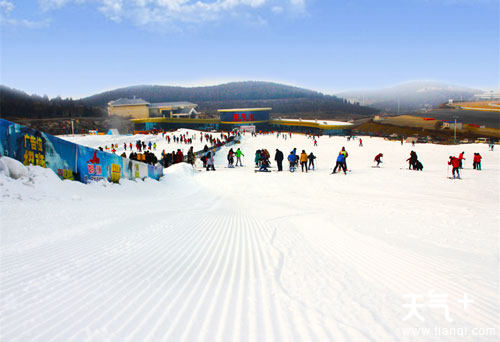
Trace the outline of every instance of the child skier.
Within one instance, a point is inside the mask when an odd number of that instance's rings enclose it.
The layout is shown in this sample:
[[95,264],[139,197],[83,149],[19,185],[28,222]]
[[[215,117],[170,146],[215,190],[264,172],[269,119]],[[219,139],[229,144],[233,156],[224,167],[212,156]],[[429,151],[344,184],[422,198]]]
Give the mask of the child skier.
[[208,151],[206,157],[206,171],[210,171],[211,170],[215,171],[214,164],[214,152],[212,151]]
[[293,151],[291,151],[288,157],[288,159],[290,166],[290,171],[293,172],[295,171],[295,167],[296,157]]
[[242,165],[241,156],[245,156],[244,155],[240,149],[239,147],[236,152],[236,166],[238,166],[238,161],[240,165],[241,167]]

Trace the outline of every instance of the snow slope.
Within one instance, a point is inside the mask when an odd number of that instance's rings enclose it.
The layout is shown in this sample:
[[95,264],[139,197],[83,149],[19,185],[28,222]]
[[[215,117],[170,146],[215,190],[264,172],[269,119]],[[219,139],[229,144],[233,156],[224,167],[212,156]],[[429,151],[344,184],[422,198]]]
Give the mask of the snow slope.
[[[59,138],[93,148],[101,147],[104,149],[106,145],[111,153],[111,144],[117,144],[116,154],[121,155],[124,151],[128,155],[130,154],[129,143],[132,143],[134,152],[137,152],[135,145],[137,140],[143,141],[147,145],[149,142],[157,144],[156,150],[150,150],[155,154],[158,159],[161,159],[161,153],[163,150],[167,153],[180,149],[186,155],[191,145],[194,147],[194,151],[202,150],[207,142],[204,137],[200,142],[200,134],[211,134],[215,139],[220,138],[220,133],[202,132],[189,129],[180,129],[175,131],[166,133],[164,138],[161,134],[155,135],[147,135],[143,134],[129,135],[60,135]],[[170,143],[167,143],[166,136],[179,138],[182,134],[189,138],[193,138],[193,144],[176,143],[171,139]],[[127,143],[127,150],[124,150],[124,143]]]
[[[199,172],[184,163],[165,170],[166,176],[160,181],[124,181],[119,184],[100,183],[88,185],[60,180],[48,170],[30,166],[27,175],[15,180],[0,174],[1,242],[0,340],[66,341],[71,340],[153,341],[208,340],[238,341],[443,340],[476,340],[497,341],[499,332],[499,186],[500,166],[498,152],[489,152],[486,145],[443,146],[426,144],[413,147],[425,167],[423,172],[407,171],[405,161],[412,147],[375,138],[363,138],[364,147],[340,137],[321,137],[316,148],[311,140],[297,134],[287,141],[273,136],[245,136],[240,146],[245,154],[245,168],[225,169],[225,147],[216,156],[216,172]],[[272,153],[277,146],[286,154],[294,147],[318,155],[316,172],[253,173],[253,154],[257,148],[266,148]],[[464,150],[466,159],[463,180],[446,179],[447,158]],[[348,165],[352,173],[330,175],[336,155],[343,145],[349,153]],[[483,171],[470,170],[473,151],[483,155]],[[383,168],[371,168],[376,153],[385,153]],[[412,296],[416,298],[416,314],[405,320],[411,310]]]

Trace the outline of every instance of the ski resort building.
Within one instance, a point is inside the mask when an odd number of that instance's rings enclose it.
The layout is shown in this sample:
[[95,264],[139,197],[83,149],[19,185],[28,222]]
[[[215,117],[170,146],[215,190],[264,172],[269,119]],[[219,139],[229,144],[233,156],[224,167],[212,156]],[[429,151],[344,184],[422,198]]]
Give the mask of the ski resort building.
[[108,115],[115,115],[125,117],[130,117],[133,119],[160,118],[196,118],[199,114],[196,110],[197,104],[189,102],[173,102],[151,103],[139,98],[127,99],[122,98],[108,103]]
[[229,131],[237,128],[241,129],[247,126],[251,127],[257,131],[290,131],[317,134],[340,135],[350,133],[351,123],[335,121],[291,119],[271,119],[270,115],[272,108],[244,108],[222,109],[218,109],[219,119],[202,119],[195,117],[177,117],[173,116],[161,117],[156,117],[142,118],[132,119],[136,131],[139,132],[155,130],[173,130],[181,128],[188,128],[202,130],[222,130]]

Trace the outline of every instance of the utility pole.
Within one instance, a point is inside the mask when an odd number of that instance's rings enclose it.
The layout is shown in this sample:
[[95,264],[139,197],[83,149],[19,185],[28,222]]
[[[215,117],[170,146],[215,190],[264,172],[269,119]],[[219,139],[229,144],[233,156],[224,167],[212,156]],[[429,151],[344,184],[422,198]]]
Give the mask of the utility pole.
[[456,137],[457,121],[458,116],[457,118],[457,116],[453,116],[454,120],[454,144],[456,144]]

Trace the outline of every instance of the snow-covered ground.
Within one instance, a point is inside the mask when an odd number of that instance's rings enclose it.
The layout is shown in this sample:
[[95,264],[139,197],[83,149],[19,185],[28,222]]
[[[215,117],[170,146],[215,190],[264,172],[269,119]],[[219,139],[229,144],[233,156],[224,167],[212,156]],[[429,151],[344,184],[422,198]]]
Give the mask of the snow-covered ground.
[[[162,134],[154,135],[146,135],[142,134],[132,135],[61,135],[58,137],[71,142],[94,148],[102,147],[103,149],[107,146],[109,152],[111,152],[111,144],[117,144],[116,154],[120,155],[125,151],[128,157],[130,153],[129,143],[132,143],[134,152],[137,152],[135,144],[138,140],[143,141],[146,145],[150,142],[152,144],[156,143],[156,150],[151,149],[150,151],[155,154],[158,159],[161,159],[161,154],[164,149],[166,154],[179,149],[186,155],[191,145],[194,147],[194,151],[202,150],[207,143],[204,137],[200,141],[200,135],[211,134],[214,139],[221,138],[220,133],[204,132],[188,129],[180,129],[173,132],[169,132],[162,136]],[[182,134],[187,138],[193,138],[192,144],[177,142],[173,142],[173,137],[179,138]],[[170,142],[167,141],[166,136],[171,138]],[[124,142],[127,146],[127,150],[124,149]]]
[[[274,136],[244,137],[240,147],[245,152],[244,168],[225,169],[227,147],[217,153],[216,172],[198,171],[183,163],[166,169],[162,181],[123,181],[119,184],[100,183],[88,185],[58,179],[51,171],[31,166],[27,175],[15,180],[0,174],[1,237],[0,340],[45,341],[93,340],[172,341],[192,340],[255,341],[304,341],[481,340],[498,341],[500,309],[499,282],[499,202],[500,159],[498,151],[490,152],[486,145],[443,146],[427,144],[414,146],[363,136],[364,147],[340,137],[321,137],[314,148],[312,140],[298,134],[285,141]],[[293,147],[318,155],[315,172],[254,173],[254,151],[265,147],[273,154],[277,146],[287,155]],[[465,150],[463,180],[447,179],[447,159]],[[329,175],[342,145],[348,150],[349,175]],[[424,172],[408,171],[405,160],[413,148],[424,165]],[[472,152],[483,155],[483,171],[472,170]],[[384,153],[383,168],[372,168],[374,155]],[[114,137],[122,145],[124,137]]]

